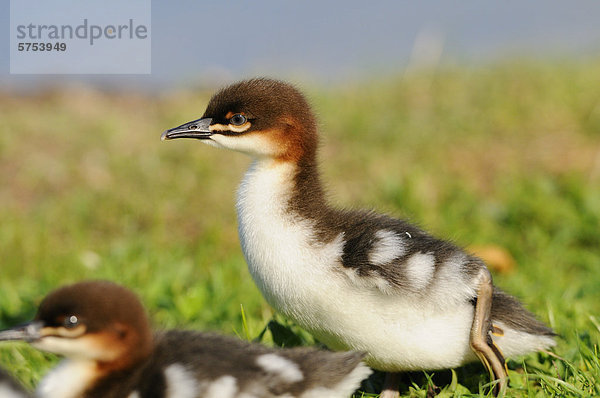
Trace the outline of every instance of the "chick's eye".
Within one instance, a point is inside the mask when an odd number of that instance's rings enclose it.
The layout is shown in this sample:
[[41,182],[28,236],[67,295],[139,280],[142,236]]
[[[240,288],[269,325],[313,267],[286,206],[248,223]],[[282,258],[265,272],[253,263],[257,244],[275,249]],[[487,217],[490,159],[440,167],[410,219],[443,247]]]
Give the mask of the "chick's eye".
[[233,125],[238,126],[243,125],[245,122],[246,124],[247,119],[244,115],[240,114],[235,114],[230,118],[229,123]]
[[76,327],[79,323],[78,317],[74,315],[70,315],[72,316],[69,316],[64,319],[63,326],[66,328],[72,328]]

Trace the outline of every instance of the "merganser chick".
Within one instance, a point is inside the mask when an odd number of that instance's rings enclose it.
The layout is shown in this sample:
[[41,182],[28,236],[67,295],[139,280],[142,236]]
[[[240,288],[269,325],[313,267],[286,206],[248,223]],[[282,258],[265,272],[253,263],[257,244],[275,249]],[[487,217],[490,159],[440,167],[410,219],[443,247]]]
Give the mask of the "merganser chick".
[[334,208],[327,203],[317,168],[317,123],[306,99],[296,88],[284,82],[268,79],[252,79],[230,85],[213,95],[201,118],[163,132],[161,139],[193,138],[214,146],[248,154],[254,159],[240,186],[237,198],[238,230],[243,252],[252,276],[265,298],[274,308],[295,321],[332,349],[367,351],[366,360],[373,368],[388,372],[383,397],[396,396],[398,383],[396,372],[412,370],[431,370],[456,367],[479,358],[498,382],[496,387],[505,388],[507,375],[503,355],[515,356],[550,347],[555,344],[553,331],[540,322],[515,299],[493,286],[491,275],[483,261],[447,241],[435,238],[405,221],[368,211],[351,211]]
[[0,398],[30,398],[31,396],[25,389],[22,385],[21,385],[11,376],[7,372],[0,368]]
[[25,340],[38,349],[61,355],[68,358],[44,378],[37,389],[37,396],[44,398],[230,398],[295,397],[311,398],[324,397],[349,397],[372,371],[361,362],[364,354],[355,352],[336,353],[305,348],[295,349],[273,349],[232,338],[192,331],[174,330],[153,334],[143,306],[133,292],[119,285],[104,281],[89,281],[66,286],[53,291],[43,300],[33,321],[27,325],[0,332],[0,340]]

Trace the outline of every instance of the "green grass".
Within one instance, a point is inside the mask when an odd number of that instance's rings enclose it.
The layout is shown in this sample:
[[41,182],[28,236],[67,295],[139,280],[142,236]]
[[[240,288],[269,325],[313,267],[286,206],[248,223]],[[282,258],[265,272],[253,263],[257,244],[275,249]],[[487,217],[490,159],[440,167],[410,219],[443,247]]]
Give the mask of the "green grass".
[[[304,87],[319,116],[322,133],[323,174],[336,204],[371,207],[414,221],[435,234],[463,244],[496,245],[507,249],[518,262],[514,273],[494,274],[495,282],[518,297],[561,335],[554,356],[539,353],[509,361],[512,397],[600,395],[600,271],[600,61],[577,64],[512,63],[374,78],[367,82],[326,88]],[[141,296],[157,326],[215,330],[244,338],[262,336],[265,344],[315,344],[311,337],[272,312],[249,277],[238,243],[234,210],[234,191],[249,160],[242,155],[216,150],[191,141],[160,143],[160,131],[200,116],[211,92],[177,92],[153,98],[133,93],[108,94],[79,88],[43,92],[32,96],[0,95],[0,329],[31,319],[43,294],[62,284],[90,278],[108,278],[130,287]],[[408,374],[402,384],[404,396],[425,396],[429,385],[436,385],[442,396],[486,396],[488,378],[480,364],[474,364],[454,370]],[[0,363],[31,388],[57,359],[20,344],[0,344]],[[364,387],[375,392],[381,380],[376,375]]]

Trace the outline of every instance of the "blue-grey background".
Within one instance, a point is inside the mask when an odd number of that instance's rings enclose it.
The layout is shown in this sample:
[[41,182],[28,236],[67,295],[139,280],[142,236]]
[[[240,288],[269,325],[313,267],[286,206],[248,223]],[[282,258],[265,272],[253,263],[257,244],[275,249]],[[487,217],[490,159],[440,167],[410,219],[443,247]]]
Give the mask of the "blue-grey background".
[[35,88],[43,84],[61,84],[84,81],[111,88],[167,89],[196,84],[210,84],[217,80],[227,80],[254,75],[271,75],[315,80],[319,83],[338,82],[377,74],[384,75],[415,66],[434,66],[443,63],[472,64],[518,57],[564,59],[597,56],[600,51],[600,0],[565,1],[534,0],[530,1],[398,1],[388,0],[369,2],[352,0],[340,1],[192,1],[152,1],[152,75],[17,76],[9,74],[9,0],[1,0],[0,22],[4,32],[0,41],[0,88]]

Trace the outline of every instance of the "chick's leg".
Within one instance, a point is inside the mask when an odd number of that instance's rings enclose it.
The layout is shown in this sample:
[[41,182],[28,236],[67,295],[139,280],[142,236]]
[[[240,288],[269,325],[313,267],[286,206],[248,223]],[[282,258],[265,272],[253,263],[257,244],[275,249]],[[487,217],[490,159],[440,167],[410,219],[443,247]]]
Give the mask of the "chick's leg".
[[494,346],[490,333],[492,327],[491,322],[491,314],[493,287],[492,282],[492,277],[487,269],[482,269],[479,278],[479,283],[473,321],[470,334],[470,346],[475,353],[489,372],[492,379],[499,381],[494,390],[495,394],[503,394],[508,384],[508,376],[505,365],[504,359],[498,348]]
[[380,398],[398,398],[399,396],[400,373],[387,372],[385,375],[383,389],[380,395]]

